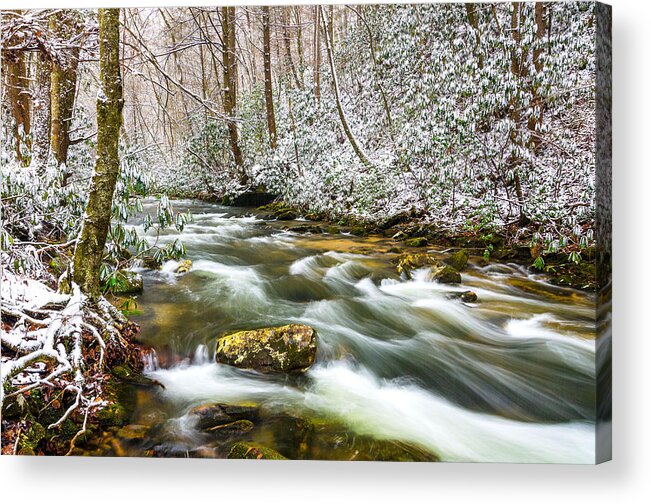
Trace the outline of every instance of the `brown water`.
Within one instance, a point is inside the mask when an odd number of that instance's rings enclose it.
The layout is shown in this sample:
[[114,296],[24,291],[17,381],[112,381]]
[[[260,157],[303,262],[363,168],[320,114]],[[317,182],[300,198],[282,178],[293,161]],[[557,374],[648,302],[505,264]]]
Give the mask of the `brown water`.
[[[166,264],[162,271],[144,271],[145,290],[138,300],[143,341],[155,348],[160,362],[151,364],[148,374],[166,387],[153,390],[138,390],[133,423],[151,427],[144,438],[115,440],[127,455],[195,456],[224,457],[235,440],[256,440],[291,458],[509,461],[590,462],[594,460],[595,388],[595,297],[591,294],[553,286],[516,264],[481,264],[475,259],[462,274],[462,285],[452,286],[426,282],[426,272],[417,272],[412,280],[401,279],[395,271],[390,240],[326,234],[302,235],[281,229],[297,223],[267,222],[244,216],[245,210],[189,201],[176,203],[180,210],[191,209],[195,219],[180,236],[193,263],[192,272],[176,276],[174,263]],[[299,322],[316,327],[319,337],[317,363],[304,377],[266,376],[213,363],[215,339],[229,330],[278,325]],[[246,434],[221,437],[198,431],[187,414],[192,407],[209,402],[256,405],[262,408],[254,429]],[[450,292],[472,289],[479,297],[479,303],[465,304],[449,297]],[[176,233],[168,233],[161,241],[179,238]]]

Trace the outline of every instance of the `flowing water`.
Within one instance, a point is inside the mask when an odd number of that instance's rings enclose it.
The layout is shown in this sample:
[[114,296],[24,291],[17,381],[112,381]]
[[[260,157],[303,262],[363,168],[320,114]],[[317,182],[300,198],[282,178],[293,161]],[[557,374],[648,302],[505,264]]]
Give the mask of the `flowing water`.
[[[174,274],[176,263],[168,262],[161,271],[143,270],[145,291],[138,299],[142,341],[157,350],[158,362],[149,363],[148,375],[164,385],[153,390],[138,390],[133,423],[152,426],[145,438],[128,447],[128,454],[154,453],[167,456],[225,456],[234,439],[217,440],[196,429],[187,413],[193,406],[214,402],[260,406],[264,413],[243,439],[260,442],[291,458],[353,459],[400,458],[396,453],[408,453],[422,460],[592,463],[594,459],[595,423],[595,295],[553,286],[516,264],[470,262],[462,274],[462,285],[449,286],[426,281],[426,272],[416,272],[412,281],[399,278],[392,262],[397,255],[387,252],[396,243],[377,237],[295,233],[282,228],[297,222],[271,222],[247,215],[245,210],[191,201],[176,202],[177,210],[191,210],[194,218],[181,235],[170,231],[159,238],[162,243],[181,237],[194,264],[189,274]],[[228,331],[286,324],[303,322],[318,331],[317,363],[303,376],[278,376],[246,371],[213,362],[216,338]],[[449,296],[451,292],[472,289],[480,300],[469,305]]]

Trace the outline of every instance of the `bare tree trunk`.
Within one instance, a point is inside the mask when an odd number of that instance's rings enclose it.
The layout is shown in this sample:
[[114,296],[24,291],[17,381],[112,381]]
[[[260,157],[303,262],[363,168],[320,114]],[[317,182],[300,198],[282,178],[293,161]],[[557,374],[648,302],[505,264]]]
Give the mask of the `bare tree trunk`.
[[314,52],[313,56],[315,96],[317,102],[320,102],[321,91],[320,90],[320,76],[321,54],[321,44],[320,35],[321,29],[320,27],[321,23],[320,21],[322,10],[320,6],[315,6],[314,23]]
[[100,53],[99,59],[100,71],[100,89],[97,100],[97,151],[95,173],[92,179],[89,199],[82,227],[81,236],[75,250],[73,278],[83,292],[94,299],[100,295],[100,269],[111,218],[111,210],[114,191],[119,171],[118,139],[122,121],[123,93],[119,57],[119,9],[98,9],[99,25]]
[[[544,106],[543,101],[536,86],[532,83],[532,108],[538,111],[537,117],[534,113],[529,119],[527,125],[530,132],[529,146],[534,152],[538,150],[542,142],[542,138],[539,133],[543,120],[543,110]],[[533,61],[535,72],[540,73],[543,69],[543,64],[541,60],[541,56],[544,50],[541,43],[546,31],[545,6],[542,2],[535,3],[536,41],[538,46],[534,48],[533,55]]]
[[325,42],[328,59],[330,66],[333,79],[333,89],[335,97],[337,109],[342,126],[347,137],[354,151],[362,163],[368,167],[372,167],[372,164],[357,142],[348,124],[346,117],[340,98],[338,82],[333,53],[332,41],[330,37],[330,31],[327,29],[325,16],[324,15],[323,23],[325,38]]
[[38,171],[42,173],[45,169],[47,163],[50,145],[49,144],[51,122],[50,115],[50,81],[52,64],[44,54],[36,54],[35,91],[33,98],[33,134],[32,157],[32,163],[38,167]]
[[479,51],[480,46],[481,42],[481,37],[479,31],[479,25],[477,15],[477,4],[471,3],[465,3],[465,5],[468,21],[472,27],[475,32],[475,47],[474,51],[478,59],[478,64],[480,69],[484,67],[483,55]]
[[[526,76],[526,66],[524,63],[524,55],[520,53],[521,40],[522,36],[520,29],[522,13],[522,3],[518,2],[512,2],[511,31],[515,45],[511,58],[511,71],[516,78],[522,78]],[[510,155],[509,164],[513,172],[513,178],[519,209],[519,220],[522,225],[528,220],[524,213],[524,199],[519,172],[520,166],[523,160],[514,152]],[[522,135],[519,130],[520,129],[521,115],[519,103],[512,103],[512,109],[511,118],[515,126],[515,128],[511,135],[512,142],[517,146],[523,146]]]
[[[73,114],[76,91],[77,75],[80,49],[77,45],[69,49],[65,68],[57,64],[52,65],[50,100],[51,114],[51,133],[50,142],[51,150],[56,160],[60,164],[66,163],[70,144],[70,137],[69,133]],[[50,29],[63,37],[70,38],[77,29],[74,15],[67,11],[62,11],[51,17],[50,22]]]
[[239,146],[238,131],[237,124],[235,120],[236,113],[237,93],[237,61],[235,51],[236,28],[235,23],[236,16],[235,7],[222,7],[223,55],[224,79],[224,106],[225,112],[228,117],[228,125],[231,147],[235,163],[240,173],[240,181],[243,185],[248,183],[248,176],[242,171],[243,163],[243,157]]
[[[24,165],[28,164],[28,159],[23,156],[22,144],[24,143],[29,151],[31,150],[30,133],[31,127],[30,104],[31,96],[29,90],[29,77],[27,71],[27,66],[25,60],[25,53],[19,50],[15,50],[10,52],[3,52],[3,59],[6,75],[6,88],[13,118],[13,134],[15,141],[16,157],[19,162]],[[20,15],[23,12],[19,10],[16,13]],[[14,45],[12,41],[8,45]]]
[[297,29],[297,47],[299,62],[299,67],[298,69],[301,80],[303,83],[303,74],[305,66],[304,56],[303,49],[303,35],[301,17],[300,13],[301,11],[301,6],[296,6],[294,9],[296,19]]
[[286,56],[287,64],[291,72],[298,88],[302,88],[302,83],[299,78],[297,73],[291,53],[291,41],[288,28],[289,18],[288,11],[289,7],[282,7],[282,20],[283,36],[285,52]]
[[272,149],[276,149],[276,128],[273,99],[273,92],[271,66],[270,20],[269,6],[262,6],[263,37],[264,67],[265,97],[266,107],[267,121],[270,143]]

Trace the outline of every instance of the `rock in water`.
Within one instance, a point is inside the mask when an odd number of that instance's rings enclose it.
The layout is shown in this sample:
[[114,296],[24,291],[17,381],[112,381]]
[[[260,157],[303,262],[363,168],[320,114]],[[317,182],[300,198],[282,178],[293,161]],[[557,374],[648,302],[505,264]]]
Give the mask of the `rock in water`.
[[306,370],[314,363],[316,352],[316,331],[309,326],[298,324],[291,324],[286,326],[235,332],[217,340],[216,361],[246,369],[252,369],[263,372],[302,372]]
[[465,267],[468,261],[468,253],[464,250],[460,250],[453,253],[443,260],[443,262],[449,265],[455,269],[455,270],[460,271]]
[[426,253],[412,254],[406,253],[399,256],[397,260],[398,263],[396,269],[398,274],[402,275],[404,273],[407,278],[411,278],[412,271],[429,266],[438,266],[438,261],[432,256]]
[[176,273],[181,274],[186,273],[190,271],[192,267],[192,261],[190,260],[184,260],[180,262],[175,271]]
[[407,246],[412,247],[423,247],[428,245],[428,240],[424,237],[414,237],[416,238],[411,238],[404,240],[404,244]]
[[252,406],[246,406],[232,405],[220,403],[212,403],[195,407],[189,412],[188,416],[195,422],[198,429],[207,430],[226,425],[242,420],[251,421],[257,419],[258,409]]
[[429,274],[429,280],[447,284],[450,283],[461,283],[461,277],[460,273],[449,265],[443,265],[445,266],[432,267]]
[[274,450],[261,445],[252,443],[238,442],[231,449],[228,455],[228,459],[253,459],[282,460],[287,460],[287,458]]

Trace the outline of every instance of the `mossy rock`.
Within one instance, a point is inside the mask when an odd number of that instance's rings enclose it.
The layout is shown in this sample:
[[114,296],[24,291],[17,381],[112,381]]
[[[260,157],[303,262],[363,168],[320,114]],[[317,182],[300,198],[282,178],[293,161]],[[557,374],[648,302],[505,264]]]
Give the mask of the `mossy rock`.
[[130,424],[125,426],[118,430],[117,436],[123,439],[131,440],[144,439],[151,427],[144,425]]
[[430,266],[438,266],[439,264],[438,260],[426,253],[421,253],[415,254],[405,253],[398,257],[398,263],[396,269],[398,274],[405,274],[407,278],[411,278],[411,274],[414,270]]
[[444,263],[449,265],[456,270],[460,271],[464,269],[468,261],[468,253],[464,250],[460,250],[451,254],[443,260]]
[[28,429],[25,433],[21,434],[18,447],[21,454],[29,454],[34,455],[40,442],[48,437],[48,433],[44,426],[38,422],[32,421]]
[[444,266],[432,267],[428,276],[429,281],[440,283],[448,284],[455,283],[461,283],[461,276],[459,272],[455,269],[448,265],[442,265]]
[[229,423],[215,426],[205,430],[205,431],[218,436],[240,436],[249,432],[254,429],[255,425],[250,420],[242,419]]
[[258,415],[258,407],[250,406],[233,405],[221,403],[210,403],[195,407],[187,414],[195,424],[198,429],[207,430],[232,423],[241,420],[254,421]]
[[294,220],[298,217],[295,211],[291,210],[287,210],[282,212],[275,215],[276,219],[281,221],[285,221]]
[[329,225],[324,228],[324,231],[329,234],[339,234],[340,230],[341,229],[337,226],[333,225]]
[[399,254],[403,252],[403,250],[401,247],[395,246],[390,248],[389,248],[387,252],[390,253],[395,254]]
[[156,270],[160,270],[162,267],[162,260],[153,256],[143,256],[142,261],[143,267],[150,269]]
[[422,247],[427,246],[428,242],[426,238],[424,237],[415,237],[413,238],[409,238],[405,240],[404,239],[404,244],[409,247]]
[[365,228],[366,227],[360,226],[354,226],[350,228],[350,233],[356,236],[366,236],[368,233]]
[[215,356],[218,362],[235,366],[240,368],[257,370],[263,372],[302,372],[308,369],[314,362],[316,354],[316,331],[309,326],[297,324],[237,332],[218,338]]
[[228,459],[250,459],[257,460],[255,459],[276,460],[286,460],[288,459],[276,451],[272,449],[256,443],[240,442],[234,444],[228,455]]
[[175,271],[177,274],[181,274],[186,273],[190,271],[192,267],[192,261],[190,260],[184,260],[180,262]]

